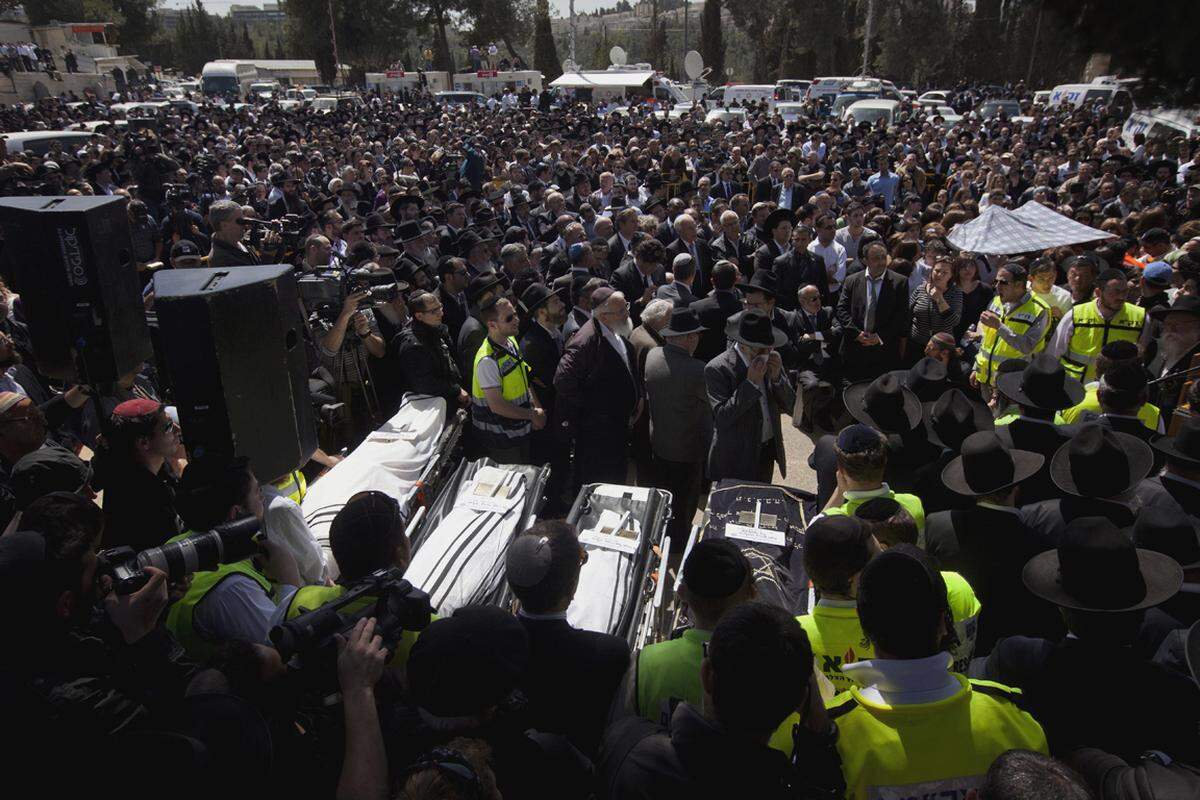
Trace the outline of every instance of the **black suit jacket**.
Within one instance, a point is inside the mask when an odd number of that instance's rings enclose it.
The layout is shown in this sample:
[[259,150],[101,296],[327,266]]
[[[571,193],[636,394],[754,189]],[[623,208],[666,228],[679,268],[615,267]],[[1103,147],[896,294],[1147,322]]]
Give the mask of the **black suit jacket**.
[[1062,427],[1019,418],[1009,424],[996,426],[995,431],[1001,442],[1011,449],[1026,450],[1042,454],[1044,458],[1043,466],[1035,475],[1020,484],[1018,502],[1024,506],[1061,496],[1061,492],[1050,478],[1050,463],[1056,450],[1071,438],[1071,431]]
[[[706,387],[714,418],[714,436],[708,459],[708,476],[715,482],[723,478],[755,480],[763,430],[762,391],[746,382],[747,368],[738,352],[730,348],[708,362],[704,371]],[[770,385],[767,397],[776,461],[782,475],[786,477],[786,458],[780,418],[782,412],[790,415],[795,403],[795,393],[785,371],[781,371],[780,382]]]
[[530,369],[534,390],[542,404],[548,419],[552,419],[556,396],[554,385],[554,377],[561,355],[560,345],[544,327],[534,321],[529,326],[520,341],[521,352]]
[[[743,277],[747,279],[756,271],[762,270],[769,271],[773,269],[775,262],[783,253],[782,249],[773,239],[768,237],[754,252],[752,264],[742,265]],[[745,267],[752,267],[748,272]]]
[[976,506],[969,509],[937,512],[926,517],[925,550],[937,559],[943,569],[957,572],[964,576],[975,591],[982,605],[975,654],[981,656],[990,653],[996,641],[1007,636],[1026,635],[1057,639],[1066,634],[1061,617],[1054,606],[1030,593],[1023,583],[1022,572],[1028,559],[1050,548],[1050,544],[1025,525],[1016,509],[1008,511]]
[[691,308],[696,311],[700,322],[705,329],[701,334],[701,340],[695,354],[696,358],[707,362],[725,350],[727,339],[725,333],[725,328],[729,318],[743,309],[742,301],[735,290],[722,291],[716,290],[707,297],[692,304]]
[[901,340],[906,340],[910,332],[910,322],[907,278],[889,269],[883,275],[876,305],[874,331],[883,340],[881,345],[861,346],[856,339],[864,331],[868,297],[867,271],[848,276],[843,283],[837,306],[837,318],[843,329],[841,357],[851,380],[875,378],[886,369],[894,368],[900,361]]
[[[610,282],[614,289],[623,293],[626,299],[630,304],[630,316],[635,328],[641,324],[641,313],[646,305],[642,300],[646,285],[645,279],[637,268],[635,260],[627,260],[625,264],[612,273],[610,277]],[[665,270],[661,267],[650,276],[651,285],[655,288],[665,283]]]
[[729,181],[727,188],[725,183],[717,180],[713,180],[712,187],[710,194],[711,197],[719,199],[729,200],[737,194],[742,192],[744,188],[743,184],[733,181]]
[[774,182],[769,176],[757,182],[754,190],[753,201],[760,202],[775,201],[776,188],[779,184]]
[[[789,335],[793,342],[798,360],[795,368],[803,370],[807,369],[822,373],[827,372],[836,366],[842,332],[831,307],[823,306],[814,317],[798,309],[787,315],[792,326]],[[813,335],[820,333],[823,339],[801,340],[805,334]],[[822,340],[825,344],[826,357],[821,355]]]
[[619,234],[615,233],[608,240],[609,249],[608,254],[608,268],[610,273],[615,272],[621,264],[623,258],[628,251],[623,244]]
[[[711,272],[714,261],[713,254],[708,243],[698,237],[695,243],[696,252],[698,257],[697,268],[698,272],[693,283],[693,294],[698,298],[706,297],[711,289]],[[666,249],[666,270],[670,269],[676,256],[690,252],[680,238],[676,238]]]
[[565,735],[575,747],[590,758],[595,758],[613,698],[629,665],[630,653],[626,642],[614,636],[574,628],[564,619],[532,619],[522,616],[520,620],[529,637],[530,657],[522,688],[529,700],[528,710],[530,726],[538,731]]
[[814,285],[819,289],[823,302],[829,302],[830,298],[827,286],[827,274],[822,260],[814,258],[807,250],[800,252],[793,250],[787,254],[776,257],[772,265],[772,269],[777,278],[778,306],[792,311],[798,307],[798,291],[806,285]]
[[444,288],[439,286],[438,295],[443,307],[443,321],[449,332],[451,341],[457,342],[458,336],[468,315],[467,310],[455,295],[449,293]]

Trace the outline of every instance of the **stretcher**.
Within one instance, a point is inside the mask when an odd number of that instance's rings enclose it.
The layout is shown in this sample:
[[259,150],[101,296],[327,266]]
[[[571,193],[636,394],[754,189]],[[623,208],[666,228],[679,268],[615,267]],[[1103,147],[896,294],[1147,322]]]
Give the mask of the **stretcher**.
[[499,465],[487,458],[462,463],[447,480],[435,501],[427,508],[410,535],[414,555],[404,576],[415,586],[427,592],[435,609],[444,617],[465,604],[501,604],[507,589],[504,572],[506,551],[513,537],[531,525],[542,503],[549,467]]
[[661,489],[603,484],[590,484],[582,487],[566,519],[575,525],[589,558],[582,568],[575,598],[567,612],[567,622],[578,628],[615,635],[628,641],[633,648],[639,648],[652,636],[655,604],[662,601],[662,576],[666,575],[665,558],[671,548],[664,532],[671,515],[672,494]]
[[459,449],[465,414],[459,410],[448,418],[446,404],[443,398],[409,394],[404,396],[398,412],[310,487],[301,504],[301,509],[308,525],[323,550],[332,577],[336,578],[338,571],[329,546],[329,530],[334,518],[352,495],[363,491],[380,491],[397,499],[405,510],[406,518],[417,522],[424,507],[430,503],[449,474]]

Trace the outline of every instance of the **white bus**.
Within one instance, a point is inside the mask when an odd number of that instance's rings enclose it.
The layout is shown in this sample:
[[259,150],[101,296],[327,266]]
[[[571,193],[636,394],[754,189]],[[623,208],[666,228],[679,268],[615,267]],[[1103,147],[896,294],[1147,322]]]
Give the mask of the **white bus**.
[[1054,87],[1048,101],[1048,107],[1052,108],[1065,104],[1077,107],[1090,107],[1097,99],[1111,105],[1120,113],[1127,114],[1133,111],[1134,103],[1128,90],[1116,83],[1102,83],[1095,82],[1088,84],[1065,84]]
[[258,70],[251,62],[228,59],[207,62],[202,69],[201,84],[204,95],[226,95],[232,93],[243,98],[250,90],[251,85],[259,80]]

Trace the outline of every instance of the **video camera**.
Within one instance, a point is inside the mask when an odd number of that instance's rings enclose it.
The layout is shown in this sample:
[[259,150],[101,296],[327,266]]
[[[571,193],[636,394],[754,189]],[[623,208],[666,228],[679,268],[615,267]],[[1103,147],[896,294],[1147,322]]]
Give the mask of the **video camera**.
[[100,568],[99,574],[112,576],[114,591],[119,595],[126,595],[138,591],[149,581],[149,575],[144,569],[150,565],[164,571],[170,580],[175,580],[200,571],[213,571],[218,565],[241,561],[258,552],[258,546],[254,539],[260,528],[260,521],[253,516],[219,525],[209,532],[197,533],[180,540],[137,552],[128,546],[109,549],[99,554]]
[[310,313],[331,322],[336,319],[346,298],[352,294],[363,291],[369,292],[369,296],[360,301],[359,308],[366,308],[391,302],[398,296],[399,290],[392,270],[364,268],[346,270],[328,269],[300,277],[297,282],[302,302]]
[[173,210],[180,210],[184,208],[187,201],[193,200],[191,188],[187,183],[163,183],[165,203]]
[[[295,660],[300,668],[336,668],[336,635],[346,635],[363,618],[372,617],[376,619],[376,631],[387,650],[394,650],[404,631],[421,631],[429,625],[433,612],[428,594],[412,586],[399,568],[395,566],[379,570],[362,579],[337,600],[302,614],[273,628],[269,635],[284,662]],[[332,674],[321,679],[333,679]]]

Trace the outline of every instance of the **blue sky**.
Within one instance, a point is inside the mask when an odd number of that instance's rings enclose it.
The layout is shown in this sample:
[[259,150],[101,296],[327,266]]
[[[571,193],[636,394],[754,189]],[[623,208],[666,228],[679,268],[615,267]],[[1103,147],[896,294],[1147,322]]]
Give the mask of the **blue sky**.
[[[225,14],[231,4],[261,5],[261,0],[202,0],[206,8],[212,13]],[[614,7],[617,0],[576,0],[576,12],[590,11],[603,7]],[[564,16],[568,13],[568,0],[549,0],[552,11]],[[163,0],[163,7],[182,8],[190,5],[190,0]]]

